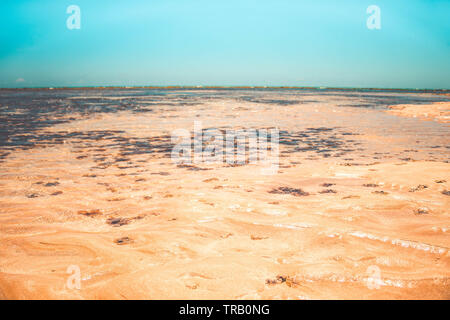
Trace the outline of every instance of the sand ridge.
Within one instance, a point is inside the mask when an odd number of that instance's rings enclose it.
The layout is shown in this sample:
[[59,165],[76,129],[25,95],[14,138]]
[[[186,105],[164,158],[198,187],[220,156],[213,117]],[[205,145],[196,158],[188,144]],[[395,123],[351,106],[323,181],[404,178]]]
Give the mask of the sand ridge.
[[432,120],[444,123],[450,123],[450,103],[446,102],[436,102],[432,104],[422,105],[399,105],[389,106],[390,110],[388,111],[389,113],[401,116],[418,118],[426,120]]

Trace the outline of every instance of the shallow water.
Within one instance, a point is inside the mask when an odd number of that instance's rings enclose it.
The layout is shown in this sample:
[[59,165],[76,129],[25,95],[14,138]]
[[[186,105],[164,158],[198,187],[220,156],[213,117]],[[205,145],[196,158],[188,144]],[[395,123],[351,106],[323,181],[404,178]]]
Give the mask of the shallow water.
[[[185,89],[173,90],[151,89],[57,90],[0,90],[0,152],[2,157],[17,148],[22,149],[38,146],[57,144],[74,139],[96,140],[113,136],[122,139],[119,132],[98,131],[94,136],[74,132],[70,134],[60,133],[51,135],[46,133],[44,129],[60,124],[105,114],[122,112],[126,111],[137,114],[153,113],[165,119],[172,111],[179,112],[192,106],[208,106],[208,102],[223,103],[231,107],[246,105],[250,107],[254,104],[285,109],[294,106],[300,106],[299,111],[305,111],[305,119],[314,127],[314,117],[309,114],[316,105],[325,105],[338,108],[356,107],[357,108],[383,110],[389,105],[409,103],[414,104],[423,104],[440,101],[450,101],[449,97],[430,93],[404,92],[372,92],[364,90],[341,91],[302,89]],[[381,113],[368,113],[356,119],[347,113],[344,117],[340,115],[327,120],[326,127],[344,135],[368,133],[391,137],[416,135],[420,131],[426,135],[405,147],[417,147],[429,149],[430,157],[441,159],[448,158],[447,148],[448,126],[432,122],[421,122],[409,119],[401,119]],[[307,142],[307,150],[320,149],[321,142],[317,140],[308,141],[307,133],[298,132],[285,132],[281,143],[295,145]],[[283,130],[283,122],[275,120],[264,124]],[[146,142],[134,147],[146,151],[150,146]],[[299,118],[299,127],[304,125],[304,120]],[[301,151],[306,149],[297,148]]]

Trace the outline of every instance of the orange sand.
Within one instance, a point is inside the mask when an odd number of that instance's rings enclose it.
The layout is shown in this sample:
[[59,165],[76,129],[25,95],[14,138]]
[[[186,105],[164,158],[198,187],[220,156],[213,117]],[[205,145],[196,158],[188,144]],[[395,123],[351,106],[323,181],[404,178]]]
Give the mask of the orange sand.
[[[414,119],[397,118],[378,110],[337,107],[320,101],[306,110],[300,105],[281,107],[254,103],[231,104],[225,100],[181,109],[167,108],[148,114],[121,113],[96,116],[48,128],[52,132],[124,130],[129,137],[169,134],[175,128],[192,129],[194,120],[201,120],[205,126],[262,127],[277,125],[282,131],[324,126],[353,126],[359,135],[349,137],[365,146],[364,152],[353,149],[348,156],[326,158],[313,153],[286,152],[288,146],[281,145],[280,170],[276,175],[261,175],[258,165],[229,167],[220,164],[200,166],[211,170],[193,171],[178,167],[167,158],[152,154],[128,156],[128,160],[100,168],[94,158],[98,152],[108,158],[117,157],[116,151],[105,147],[106,141],[68,141],[64,144],[13,152],[0,166],[0,299],[337,299],[450,299],[450,197],[442,192],[450,189],[450,164],[442,160],[449,154],[446,150],[431,156],[423,148],[410,155],[416,160],[399,160],[409,155],[403,145],[415,145],[415,130],[435,130]],[[68,287],[68,266],[79,266],[82,278],[80,290]],[[269,193],[279,187],[302,188],[309,196]],[[372,270],[380,270],[374,287],[370,286]],[[111,218],[123,218],[123,226],[110,225]],[[376,130],[384,125],[391,133],[384,135]],[[448,134],[438,139],[440,144],[448,142]],[[334,192],[319,193],[329,188]]]

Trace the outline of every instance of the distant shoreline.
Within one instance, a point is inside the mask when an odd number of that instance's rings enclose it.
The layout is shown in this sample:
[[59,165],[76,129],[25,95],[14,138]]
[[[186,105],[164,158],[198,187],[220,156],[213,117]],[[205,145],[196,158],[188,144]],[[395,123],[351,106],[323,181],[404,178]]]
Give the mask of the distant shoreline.
[[308,87],[286,86],[90,86],[86,87],[37,87],[15,88],[0,88],[0,91],[18,91],[63,90],[92,90],[133,89],[145,89],[168,90],[208,90],[212,89],[217,90],[255,89],[256,90],[314,90],[327,91],[362,91],[383,92],[387,91],[391,92],[420,93],[425,93],[450,94],[450,89],[416,89],[394,88],[365,88],[343,87]]

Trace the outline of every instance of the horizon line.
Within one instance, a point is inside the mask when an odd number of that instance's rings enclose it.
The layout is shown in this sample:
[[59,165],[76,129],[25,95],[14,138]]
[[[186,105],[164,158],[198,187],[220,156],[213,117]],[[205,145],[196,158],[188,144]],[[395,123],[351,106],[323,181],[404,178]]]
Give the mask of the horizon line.
[[450,93],[450,89],[445,89],[441,88],[437,89],[425,88],[393,88],[371,87],[340,87],[318,86],[261,86],[239,85],[223,86],[225,85],[172,85],[160,86],[156,85],[118,86],[113,85],[109,86],[101,86],[64,86],[32,87],[0,87],[0,90],[75,90],[84,89],[86,90],[99,89],[103,90],[108,89],[179,89],[305,89],[328,90],[359,90],[382,91],[415,91],[438,92]]

